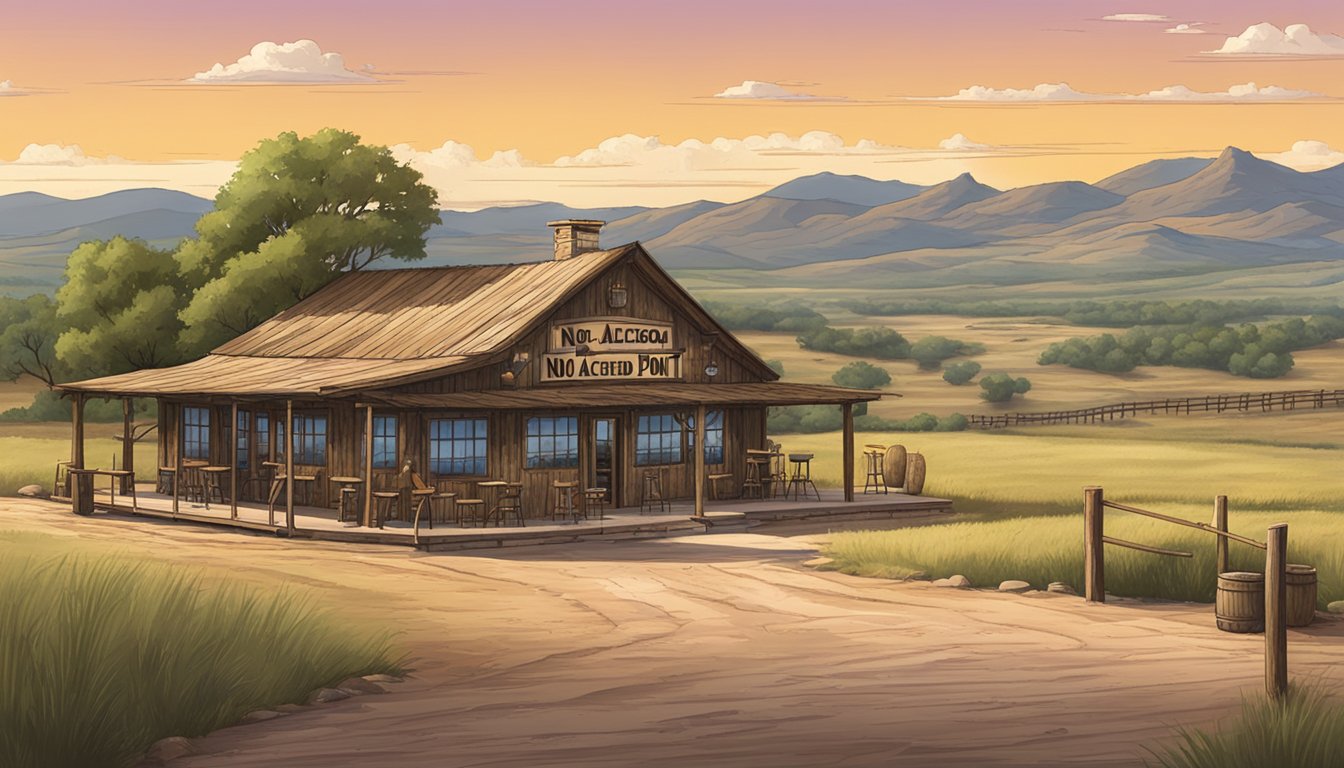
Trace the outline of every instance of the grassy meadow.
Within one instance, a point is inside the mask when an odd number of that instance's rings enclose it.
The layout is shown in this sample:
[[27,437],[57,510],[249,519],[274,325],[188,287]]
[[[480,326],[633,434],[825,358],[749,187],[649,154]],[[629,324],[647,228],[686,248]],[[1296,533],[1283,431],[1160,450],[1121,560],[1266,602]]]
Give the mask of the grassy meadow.
[[166,736],[198,736],[238,721],[246,712],[284,703],[301,703],[311,690],[356,675],[401,671],[387,633],[341,621],[306,595],[292,590],[244,586],[205,571],[189,571],[64,537],[0,531],[0,678],[0,764],[17,768],[55,766],[114,767],[132,765],[151,743]]

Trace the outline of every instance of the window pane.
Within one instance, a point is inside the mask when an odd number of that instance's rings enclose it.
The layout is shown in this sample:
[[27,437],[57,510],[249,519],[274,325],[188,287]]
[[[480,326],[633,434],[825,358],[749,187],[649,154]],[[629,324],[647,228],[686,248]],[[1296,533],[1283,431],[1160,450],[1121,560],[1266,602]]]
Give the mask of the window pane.
[[530,469],[576,468],[578,464],[578,417],[534,417],[527,421],[525,466]]
[[435,419],[430,422],[429,464],[431,472],[437,475],[485,475],[487,467],[487,431],[485,419]]
[[672,414],[640,415],[637,421],[636,446],[636,465],[644,465],[677,464],[682,462],[683,429]]

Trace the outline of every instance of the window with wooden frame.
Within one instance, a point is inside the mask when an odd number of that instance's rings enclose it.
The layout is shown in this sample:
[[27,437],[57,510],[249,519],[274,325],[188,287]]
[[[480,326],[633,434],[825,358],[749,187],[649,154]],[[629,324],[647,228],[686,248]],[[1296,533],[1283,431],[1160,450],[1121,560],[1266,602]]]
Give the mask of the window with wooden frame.
[[579,464],[579,435],[578,418],[571,416],[537,417],[528,419],[526,426],[526,451],[525,468],[530,469],[562,469],[577,468]]
[[436,475],[468,475],[481,476],[487,474],[488,424],[487,419],[458,418],[430,419],[428,432],[429,442],[429,470]]
[[295,414],[293,418],[293,432],[292,439],[294,464],[326,466],[327,460],[327,418],[325,414]]
[[373,457],[372,466],[376,469],[393,469],[397,467],[398,455],[398,417],[394,415],[374,415],[373,422],[373,435],[372,439]]
[[673,413],[640,415],[637,420],[635,456],[637,466],[677,464],[682,462],[683,453],[684,431],[682,424],[678,421]]
[[256,451],[258,463],[271,460],[271,439],[270,418],[268,412],[260,411],[253,414],[253,425],[255,436]]
[[204,460],[209,460],[210,452],[210,412],[208,408],[188,406],[182,406],[182,427],[181,431],[182,449],[182,456],[187,459]]
[[[706,412],[704,451],[706,465],[718,465],[724,463],[724,412],[720,410],[715,410]],[[695,438],[695,419],[692,415],[687,421],[687,444],[690,450],[694,450]]]
[[237,468],[241,470],[249,468],[251,447],[251,431],[250,426],[251,416],[249,412],[240,410],[237,414],[235,437],[237,444]]

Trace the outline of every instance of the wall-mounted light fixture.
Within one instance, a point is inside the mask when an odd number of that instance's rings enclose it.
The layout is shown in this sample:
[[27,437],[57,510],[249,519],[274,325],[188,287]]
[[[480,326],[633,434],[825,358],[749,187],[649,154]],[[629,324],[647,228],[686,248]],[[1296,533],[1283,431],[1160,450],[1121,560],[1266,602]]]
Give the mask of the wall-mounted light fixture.
[[704,369],[704,374],[709,378],[715,378],[719,373],[719,368],[713,357],[713,350],[718,338],[717,334],[706,334],[702,339],[702,347],[705,357],[709,360]]
[[501,374],[501,383],[505,386],[517,387],[517,376],[525,369],[530,361],[530,353],[525,351],[520,352],[515,352],[509,365]]
[[628,292],[621,282],[614,281],[609,285],[607,298],[609,307],[615,309],[624,308],[628,302]]

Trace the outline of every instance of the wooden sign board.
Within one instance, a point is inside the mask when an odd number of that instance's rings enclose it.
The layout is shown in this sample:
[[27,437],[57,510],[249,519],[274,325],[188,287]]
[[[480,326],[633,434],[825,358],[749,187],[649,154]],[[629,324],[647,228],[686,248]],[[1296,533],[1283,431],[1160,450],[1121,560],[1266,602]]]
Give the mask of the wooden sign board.
[[541,374],[543,382],[571,382],[625,380],[681,380],[682,352],[663,353],[607,353],[595,355],[578,355],[574,353],[548,353],[544,356]]
[[553,323],[551,327],[550,349],[554,352],[574,351],[583,346],[590,353],[670,352],[674,350],[671,324],[632,318],[613,317],[609,318],[599,317]]

